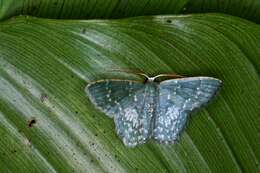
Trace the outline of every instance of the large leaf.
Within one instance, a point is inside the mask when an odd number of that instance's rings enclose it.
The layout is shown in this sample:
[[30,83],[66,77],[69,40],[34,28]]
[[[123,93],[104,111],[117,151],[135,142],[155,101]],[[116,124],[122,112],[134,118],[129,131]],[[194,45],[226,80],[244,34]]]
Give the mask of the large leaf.
[[21,14],[27,14],[35,16],[45,17],[50,18],[87,18],[117,18],[133,16],[153,14],[173,14],[177,13],[182,10],[184,6],[189,0],[165,0],[161,1],[155,0],[105,0],[67,0],[69,1],[61,0],[0,0],[0,19],[2,19]]
[[220,12],[229,14],[242,17],[255,22],[260,23],[260,1],[258,0],[208,0],[189,0],[189,2],[184,9],[183,12],[187,13],[191,13],[198,12],[196,13],[209,12]]
[[13,16],[21,14],[27,14],[40,17],[53,18],[67,18],[65,19],[74,18],[83,18],[87,19],[92,18],[120,18],[125,17],[145,15],[168,14],[203,12],[221,12],[245,18],[260,23],[260,0],[187,0],[124,0],[89,0],[85,1],[79,0],[68,1],[62,0],[0,0],[0,19],[4,19]]
[[[0,28],[0,172],[136,172],[259,172],[260,146],[260,125],[259,113],[260,93],[259,89],[260,83],[259,77],[260,61],[260,26],[234,17],[215,14],[209,15],[163,16],[143,17],[110,21],[106,20],[74,21],[41,19],[29,17],[17,17],[1,23]],[[108,71],[119,68],[134,70],[141,70],[150,75],[155,75],[161,73],[176,73],[188,76],[212,76],[223,80],[224,86],[215,101],[192,117],[179,143],[175,145],[161,145],[152,141],[147,144],[131,149],[125,147],[115,133],[113,121],[94,107],[84,93],[84,88],[88,82],[106,78],[117,78],[128,79],[137,77],[129,74],[113,73]]]

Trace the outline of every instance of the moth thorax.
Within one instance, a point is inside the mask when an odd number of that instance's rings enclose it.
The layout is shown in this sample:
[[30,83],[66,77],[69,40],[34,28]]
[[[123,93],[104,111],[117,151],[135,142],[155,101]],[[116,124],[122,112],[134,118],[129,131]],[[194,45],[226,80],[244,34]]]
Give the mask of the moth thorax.
[[148,77],[147,80],[149,82],[154,82],[154,81],[156,77]]

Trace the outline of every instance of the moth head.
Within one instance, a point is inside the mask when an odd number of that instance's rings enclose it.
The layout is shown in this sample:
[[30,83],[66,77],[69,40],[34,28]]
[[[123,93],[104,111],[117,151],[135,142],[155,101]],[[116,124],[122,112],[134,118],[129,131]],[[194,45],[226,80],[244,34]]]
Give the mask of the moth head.
[[122,72],[131,74],[138,75],[144,78],[145,78],[144,83],[151,82],[157,82],[159,83],[164,80],[169,79],[183,78],[185,77],[177,74],[172,73],[168,74],[161,74],[154,76],[151,77],[144,73],[139,71],[126,70],[118,69],[114,69],[111,71],[116,72],[114,71],[118,72]]

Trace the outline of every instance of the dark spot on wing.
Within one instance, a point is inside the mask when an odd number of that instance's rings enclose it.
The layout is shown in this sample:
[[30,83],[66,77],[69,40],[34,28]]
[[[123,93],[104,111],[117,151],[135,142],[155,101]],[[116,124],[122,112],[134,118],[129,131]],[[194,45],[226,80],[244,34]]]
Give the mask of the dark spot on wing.
[[114,156],[117,161],[120,162],[120,161],[119,157],[115,154]]
[[37,122],[35,121],[37,120],[33,119],[29,121],[28,126],[30,128],[34,127],[32,126]]
[[40,97],[41,102],[43,102],[47,100],[48,99],[48,95],[46,93],[42,93]]

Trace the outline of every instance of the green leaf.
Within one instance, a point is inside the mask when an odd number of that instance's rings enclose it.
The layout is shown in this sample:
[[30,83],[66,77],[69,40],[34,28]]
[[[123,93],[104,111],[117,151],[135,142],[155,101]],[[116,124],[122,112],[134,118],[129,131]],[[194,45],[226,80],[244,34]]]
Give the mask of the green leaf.
[[24,14],[36,16],[40,17],[53,18],[67,18],[65,19],[75,18],[79,19],[80,18],[118,18],[134,16],[156,14],[175,14],[181,11],[184,6],[189,0],[165,0],[161,1],[153,0],[114,0],[77,0],[70,1],[60,0],[18,0],[0,0],[0,20],[8,18],[15,15]]
[[192,13],[197,12],[195,13],[216,12],[220,12],[233,15],[236,16],[242,17],[255,22],[260,23],[260,1],[258,0],[207,0],[189,0],[189,2],[184,9],[183,12],[188,13]]
[[[80,20],[53,20],[28,17],[17,17],[1,23],[0,28],[0,172],[141,172],[259,172],[260,146],[260,125],[259,113],[260,93],[259,89],[260,83],[259,75],[260,63],[260,27],[253,23],[233,17],[216,14],[209,15],[159,16],[133,18],[121,20],[92,20],[88,21]],[[116,135],[113,121],[94,107],[84,93],[84,88],[88,82],[101,79],[115,78],[128,79],[132,78],[140,79],[134,75],[121,73],[110,73],[111,69],[119,69],[140,70],[149,75],[154,75],[162,73],[176,73],[187,76],[209,76],[219,78],[224,82],[224,86],[215,100],[205,108],[193,115],[179,143],[175,145],[161,145],[151,141],[144,145],[134,148],[126,148]]]
[[260,22],[260,5],[259,0],[209,0],[165,0],[161,1],[155,0],[115,0],[89,0],[85,1],[79,0],[68,1],[60,0],[10,0],[0,0],[0,20],[12,17],[17,15],[24,14],[41,17],[48,18],[78,19],[108,18],[119,18],[135,16],[166,14],[193,13],[221,12],[224,13],[242,17],[258,23]]

